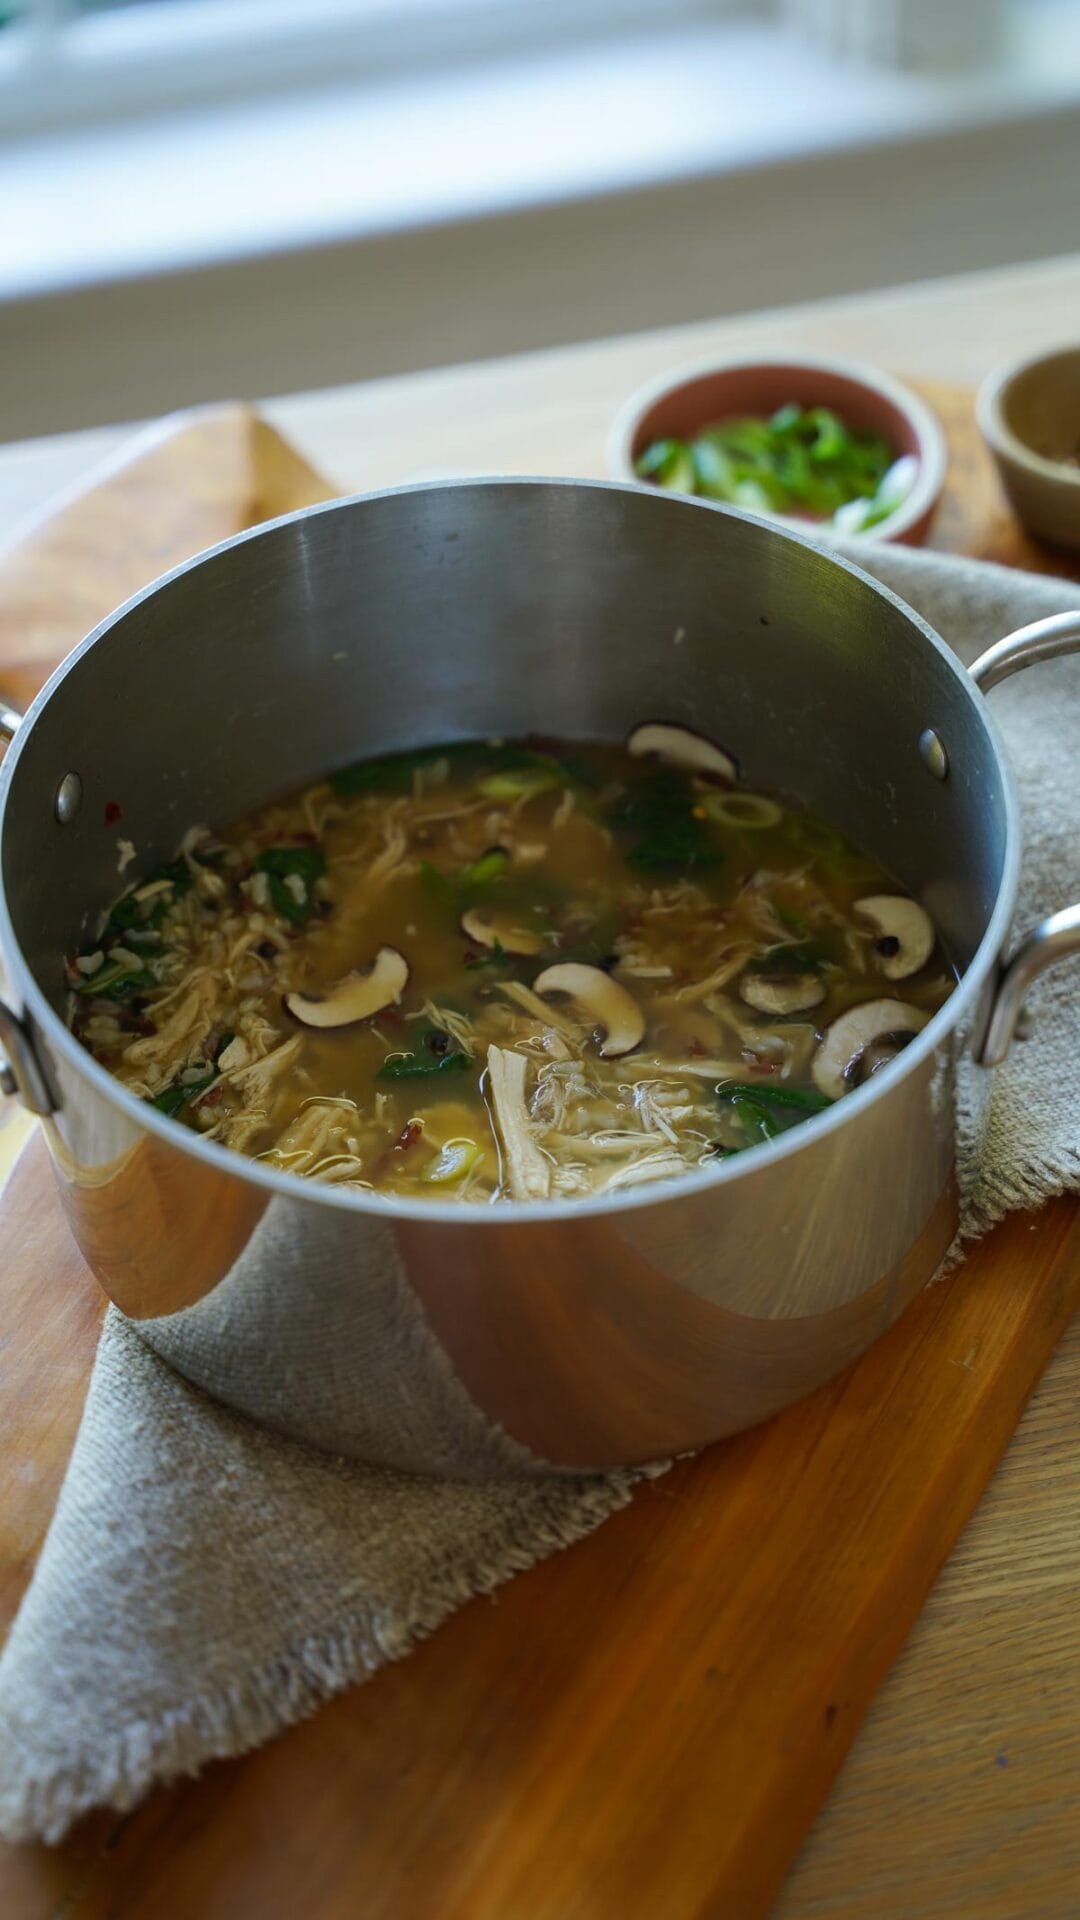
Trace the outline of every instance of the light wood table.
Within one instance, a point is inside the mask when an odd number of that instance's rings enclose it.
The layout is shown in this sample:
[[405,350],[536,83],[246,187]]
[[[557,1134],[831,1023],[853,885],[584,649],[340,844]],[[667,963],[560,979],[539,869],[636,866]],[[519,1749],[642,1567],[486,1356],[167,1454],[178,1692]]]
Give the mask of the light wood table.
[[[1080,1912],[1080,1629],[1075,1600],[1080,1577],[1080,1331],[1075,1326],[1059,1350],[973,1522],[960,1542],[893,1673],[882,1689],[775,1909],[776,1920],[942,1920],[1070,1920]],[[786,347],[856,356],[921,376],[973,383],[1000,357],[1070,337],[1080,314],[1080,259],[539,356],[275,402],[264,410],[318,467],[348,489],[461,470],[603,473],[607,421],[629,388],[656,371],[713,351]],[[0,522],[40,505],[55,487],[74,482],[120,439],[120,430],[0,451]]]

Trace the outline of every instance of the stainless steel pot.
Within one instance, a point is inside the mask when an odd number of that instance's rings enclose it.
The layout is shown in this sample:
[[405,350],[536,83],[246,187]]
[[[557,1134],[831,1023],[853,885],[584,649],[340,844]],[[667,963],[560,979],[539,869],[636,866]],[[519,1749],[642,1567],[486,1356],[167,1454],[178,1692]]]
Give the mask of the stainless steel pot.
[[[14,1001],[0,1009],[7,1086],[43,1117],[72,1231],[109,1294],[161,1353],[223,1399],[309,1441],[357,1456],[379,1448],[372,1408],[388,1393],[412,1394],[402,1344],[424,1342],[430,1378],[548,1461],[575,1466],[631,1462],[697,1446],[768,1415],[837,1371],[889,1326],[938,1263],[955,1230],[953,1076],[959,1044],[991,1066],[1005,1054],[1027,984],[1044,965],[1080,948],[1080,908],[1053,917],[1001,962],[1015,899],[1020,844],[1015,796],[983,692],[1028,661],[1080,646],[1080,614],[1043,623],[993,647],[969,676],[917,614],[854,567],[755,519],[631,487],[566,482],[484,481],[405,489],[314,508],[228,542],[163,579],[99,626],[54,676],[24,722],[0,713],[13,741],[0,778],[0,939]],[[752,781],[788,786],[880,857],[933,914],[963,975],[960,988],[897,1062],[806,1129],[682,1182],[591,1201],[496,1207],[406,1203],[304,1183],[218,1149],[132,1098],[75,1043],[64,1022],[63,952],[119,888],[121,837],[149,864],[168,855],[193,820],[224,820],[360,755],[448,737],[527,732],[614,737],[649,716],[693,722],[736,751]],[[417,1398],[395,1465],[445,1466],[440,1415]]]

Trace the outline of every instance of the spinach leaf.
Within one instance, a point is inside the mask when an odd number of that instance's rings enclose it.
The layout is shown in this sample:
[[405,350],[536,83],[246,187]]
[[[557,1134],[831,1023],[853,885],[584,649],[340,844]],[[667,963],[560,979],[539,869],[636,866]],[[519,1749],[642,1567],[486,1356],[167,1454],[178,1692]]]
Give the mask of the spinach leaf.
[[[326,872],[325,855],[317,844],[265,848],[256,856],[255,870],[267,873],[271,900],[276,911],[294,925],[303,926],[310,920],[316,909],[314,882]],[[301,883],[299,888],[290,887],[287,883],[293,876]]]
[[814,1089],[802,1089],[780,1084],[728,1081],[717,1085],[716,1096],[721,1105],[730,1108],[739,1122],[749,1146],[772,1139],[809,1119],[833,1103]]
[[213,1049],[213,1066],[208,1068],[205,1074],[190,1082],[178,1080],[147,1102],[169,1117],[175,1117],[188,1103],[207,1091],[219,1077],[217,1064],[225,1050],[235,1037],[231,1031],[225,1031],[217,1041]]
[[468,1055],[455,1047],[445,1031],[433,1025],[417,1026],[412,1036],[414,1045],[407,1051],[395,1051],[387,1056],[378,1071],[378,1079],[393,1080],[424,1078],[462,1070],[469,1065]]
[[[183,856],[160,866],[121,896],[110,911],[105,932],[121,932],[132,929],[157,930],[175,902],[189,892],[194,882],[190,868]],[[141,900],[135,897],[147,887],[159,882],[168,882],[168,888],[163,887],[149,898]]]
[[730,1103],[750,1143],[755,1144],[774,1138],[783,1130],[777,1118],[764,1104],[743,1094],[733,1096]]
[[819,972],[828,962],[829,956],[821,942],[803,941],[777,945],[746,962],[745,971],[758,974]]
[[747,1098],[759,1103],[793,1109],[808,1114],[824,1111],[833,1103],[830,1098],[814,1089],[803,1089],[783,1083],[726,1081],[719,1084],[715,1092],[722,1099]]
[[469,970],[507,966],[513,967],[518,956],[508,955],[496,937],[491,948],[482,952],[471,953],[466,957],[465,964]]
[[73,989],[81,995],[121,1000],[135,989],[147,989],[159,985],[156,975],[146,966],[133,966],[123,961],[111,961],[107,959],[96,973],[83,977]]
[[719,865],[723,856],[707,824],[696,816],[694,791],[686,774],[660,764],[650,769],[616,801],[608,816],[609,825],[635,835],[627,856],[629,863],[647,872],[671,869],[682,872]]
[[218,1077],[215,1069],[210,1069],[205,1076],[187,1083],[178,1081],[148,1101],[155,1109],[170,1117],[176,1117],[188,1103],[206,1091]]
[[800,914],[780,901],[770,898],[768,904],[784,929],[798,940],[805,939],[809,933],[808,924]]

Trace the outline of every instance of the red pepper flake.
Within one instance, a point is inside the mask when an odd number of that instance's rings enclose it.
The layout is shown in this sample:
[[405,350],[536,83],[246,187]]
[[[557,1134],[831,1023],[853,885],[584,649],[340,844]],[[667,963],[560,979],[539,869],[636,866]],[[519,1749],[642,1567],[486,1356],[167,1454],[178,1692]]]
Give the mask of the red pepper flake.
[[123,810],[120,804],[114,800],[110,800],[105,803],[104,812],[104,823],[107,827],[111,827],[119,823],[123,817]]
[[689,1043],[689,1053],[692,1058],[701,1058],[706,1057],[707,1050],[700,1038],[696,1036],[692,1036]]
[[402,1129],[395,1146],[395,1150],[406,1151],[412,1147],[421,1137],[423,1130],[423,1123],[419,1120],[410,1120]]

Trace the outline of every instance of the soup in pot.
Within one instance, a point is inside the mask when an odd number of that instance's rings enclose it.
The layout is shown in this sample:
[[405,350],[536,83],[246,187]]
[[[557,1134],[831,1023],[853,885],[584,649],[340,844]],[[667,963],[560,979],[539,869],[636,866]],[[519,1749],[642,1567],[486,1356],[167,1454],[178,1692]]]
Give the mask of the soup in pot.
[[954,979],[929,917],[873,859],[788,797],[743,786],[734,762],[717,744],[681,726],[646,722],[621,746],[544,741],[459,743],[363,761],[221,830],[192,829],[173,861],[128,887],[91,942],[68,962],[75,1034],[131,1092],[186,1127],[281,1171],[384,1194],[477,1201],[592,1196],[668,1179],[748,1151],[811,1119],[892,1061],[948,996]]

